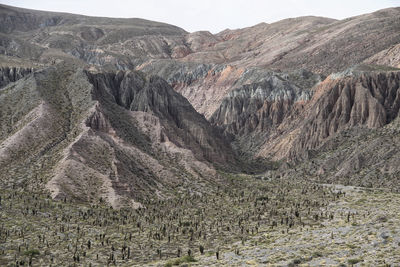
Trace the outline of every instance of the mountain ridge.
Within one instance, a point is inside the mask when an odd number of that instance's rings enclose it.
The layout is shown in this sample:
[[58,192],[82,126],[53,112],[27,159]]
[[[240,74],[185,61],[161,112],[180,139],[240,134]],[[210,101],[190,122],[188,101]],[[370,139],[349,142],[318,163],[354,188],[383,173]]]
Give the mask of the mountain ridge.
[[[109,200],[116,207],[133,200],[135,206],[156,191],[161,198],[170,197],[168,188],[187,189],[192,182],[200,193],[215,183],[224,183],[220,171],[244,171],[253,173],[268,169],[274,172],[285,160],[290,165],[308,161],[335,138],[351,128],[381,129],[396,120],[398,78],[395,73],[397,64],[396,50],[400,40],[398,15],[400,8],[391,8],[342,20],[311,16],[287,19],[268,24],[262,23],[244,29],[228,30],[215,34],[205,31],[189,33],[173,25],[138,19],[117,19],[27,10],[0,5],[0,19],[4,22],[0,32],[0,52],[2,61],[0,75],[0,95],[3,101],[1,141],[3,162],[15,164],[4,172],[4,186],[13,184],[7,176],[17,173],[18,181],[32,187],[46,186],[56,198],[69,198],[91,201],[100,197]],[[47,129],[37,135],[41,138],[30,151],[26,144],[41,126],[45,124]],[[28,171],[30,179],[43,181],[35,185],[24,176]],[[18,154],[11,153],[11,146],[19,144]],[[14,160],[27,153],[27,162]],[[379,95],[379,87],[390,90]],[[89,147],[93,154],[86,153],[83,147]],[[106,156],[96,158],[100,150]],[[77,188],[78,183],[86,183],[85,187]],[[90,183],[100,188],[92,191]]]

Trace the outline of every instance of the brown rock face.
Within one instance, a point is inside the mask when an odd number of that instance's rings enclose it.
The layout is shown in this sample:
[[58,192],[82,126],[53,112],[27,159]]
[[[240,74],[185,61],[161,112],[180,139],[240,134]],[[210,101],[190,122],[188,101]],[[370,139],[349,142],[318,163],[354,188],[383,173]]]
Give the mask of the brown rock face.
[[217,111],[213,115],[210,120],[214,124],[224,127],[227,132],[236,135],[241,135],[255,131],[265,132],[277,127],[290,112],[291,108],[294,103],[302,103],[308,100],[311,96],[310,92],[297,87],[289,82],[281,79],[276,76],[271,76],[263,81],[243,86],[230,92],[224,100]]
[[377,72],[371,73],[357,72],[348,75],[344,74],[336,75],[332,75],[314,89],[314,94],[313,98],[307,105],[301,116],[295,120],[285,122],[286,127],[291,129],[285,131],[282,136],[277,136],[275,140],[268,141],[260,151],[260,155],[271,155],[277,158],[295,158],[303,153],[307,150],[317,149],[329,138],[334,136],[345,129],[357,127],[376,128],[382,127],[392,121],[398,116],[400,105],[400,72]]
[[213,128],[205,118],[196,112],[186,99],[176,92],[161,78],[128,71],[108,72],[93,72],[85,71],[72,63],[63,63],[33,73],[26,78],[7,85],[0,93],[0,118],[2,122],[0,136],[0,174],[3,187],[20,186],[29,188],[46,187],[55,198],[69,198],[81,201],[92,201],[101,197],[115,207],[126,205],[137,206],[144,199],[153,198],[155,193],[160,198],[170,196],[171,189],[180,190],[189,187],[196,192],[201,192],[211,185],[221,181],[214,166],[233,169],[237,164],[233,151],[217,130]]
[[[163,78],[178,92],[188,99],[196,110],[207,118],[210,118],[211,116],[221,103],[226,94],[232,90],[236,86],[259,79],[261,75],[250,77],[253,75],[246,75],[245,69],[233,67],[228,65],[220,65],[176,62],[166,61],[153,61],[138,67],[138,70],[155,74]],[[270,72],[264,71],[259,71],[267,75]]]
[[[229,146],[224,140],[218,131],[209,124],[202,115],[198,114],[186,99],[172,89],[169,84],[159,77],[154,76],[144,79],[140,74],[133,72],[124,72],[120,71],[116,73],[98,74],[88,73],[90,82],[95,86],[95,94],[101,104],[104,98],[110,98],[118,104],[128,110],[151,113],[158,118],[164,129],[163,135],[170,141],[175,143],[177,146],[186,147],[192,151],[199,160],[206,160],[222,166],[228,165],[234,162],[234,156]],[[93,119],[98,122],[99,127],[103,124],[102,119],[97,116]]]

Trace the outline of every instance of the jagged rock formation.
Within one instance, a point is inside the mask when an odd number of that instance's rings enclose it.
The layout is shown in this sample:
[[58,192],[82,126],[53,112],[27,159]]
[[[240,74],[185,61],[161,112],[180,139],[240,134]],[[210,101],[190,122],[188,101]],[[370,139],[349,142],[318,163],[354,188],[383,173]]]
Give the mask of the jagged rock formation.
[[4,87],[5,86],[11,82],[14,82],[24,77],[33,72],[33,69],[31,68],[11,67],[12,68],[6,67],[0,67],[0,88]]
[[[2,187],[17,186],[50,190],[55,198],[67,197],[85,201],[104,197],[114,206],[128,204],[139,205],[136,201],[156,196],[167,197],[184,188],[198,193],[219,180],[217,169],[237,170],[245,166],[239,164],[237,155],[249,160],[260,158],[308,164],[311,175],[326,174],[324,179],[329,180],[338,173],[351,177],[358,174],[342,164],[346,159],[363,169],[363,161],[382,169],[391,169],[389,176],[397,174],[396,150],[387,155],[390,164],[377,163],[370,155],[380,138],[370,134],[390,126],[398,117],[400,95],[397,52],[400,41],[400,8],[392,8],[338,21],[319,17],[304,17],[284,20],[269,24],[263,23],[244,29],[228,30],[215,34],[205,31],[189,33],[175,26],[139,19],[97,18],[70,14],[36,11],[0,5],[0,170]],[[368,136],[368,147],[360,155],[354,145],[348,152],[351,158],[338,152],[355,137]],[[337,163],[322,158],[328,149]],[[315,162],[329,166],[318,170]],[[385,138],[396,132],[388,131]],[[349,68],[363,62],[368,64]],[[338,74],[330,74],[335,71],[345,71]],[[344,169],[336,173],[335,168]]]
[[167,82],[156,76],[151,76],[145,79],[135,72],[120,72],[115,73],[101,74],[89,74],[89,80],[95,86],[96,96],[101,103],[105,91],[119,105],[128,110],[150,113],[158,118],[163,127],[159,141],[168,140],[180,147],[186,147],[190,149],[199,160],[206,160],[222,166],[234,162],[234,160],[232,152],[217,131],[207,121],[204,117],[197,113],[186,99],[172,89]]
[[307,90],[317,83],[323,80],[324,76],[318,75],[306,70],[300,70],[292,72],[274,72],[254,67],[250,68],[242,68],[229,65],[208,64],[194,63],[184,63],[167,60],[154,60],[136,68],[147,73],[152,73],[164,78],[177,91],[189,100],[189,101],[198,112],[204,114],[207,119],[210,119],[214,112],[218,110],[226,97],[234,90],[240,88],[244,85],[248,85],[262,83],[266,80],[275,77],[275,81],[282,80],[276,84],[284,84],[301,89]]
[[161,78],[134,72],[96,72],[86,71],[70,63],[61,63],[52,67],[36,72],[3,88],[0,92],[1,111],[0,115],[2,123],[0,144],[0,163],[2,187],[19,186],[33,188],[46,186],[55,198],[71,198],[83,201],[90,201],[100,198],[107,200],[114,206],[127,205],[140,205],[136,201],[151,198],[156,191],[159,197],[167,197],[173,187],[177,191],[190,185],[192,192],[201,192],[208,184],[218,183],[219,179],[213,166],[233,166],[236,162],[234,154],[222,137],[204,118],[193,109],[187,100],[177,93]]
[[358,68],[354,68],[342,73],[330,75],[326,80],[314,88],[314,95],[305,108],[304,112],[299,116],[293,120],[289,120],[283,123],[282,130],[285,129],[284,133],[280,136],[265,143],[258,154],[263,155],[273,155],[276,159],[289,158],[295,158],[308,150],[313,150],[318,148],[327,140],[336,134],[346,129],[357,127],[376,128],[380,128],[393,121],[398,115],[400,104],[400,86],[399,88],[400,77],[398,71],[381,72],[377,71],[364,71],[362,66]]
[[278,76],[271,76],[260,82],[245,85],[230,92],[218,109],[209,120],[217,125],[224,127],[227,132],[236,135],[241,135],[255,131],[265,132],[277,126],[282,122],[294,103],[303,103],[309,100],[311,96],[310,92],[299,88],[282,79]]
[[234,136],[235,146],[238,150],[250,157],[256,152],[265,140],[269,139],[270,133],[279,127],[283,120],[301,111],[304,105],[311,97],[311,91],[296,86],[276,75],[272,75],[266,77],[259,82],[244,85],[232,91],[225,97],[220,106],[210,118],[210,122],[222,128],[228,136]]
[[253,82],[261,79],[265,75],[271,75],[270,72],[261,70],[247,70],[226,65],[205,64],[172,62],[163,60],[165,61],[153,61],[139,66],[138,69],[148,73],[153,73],[163,78],[170,83],[173,88],[187,98],[197,111],[203,114],[209,119],[222,102],[223,98],[236,86]]

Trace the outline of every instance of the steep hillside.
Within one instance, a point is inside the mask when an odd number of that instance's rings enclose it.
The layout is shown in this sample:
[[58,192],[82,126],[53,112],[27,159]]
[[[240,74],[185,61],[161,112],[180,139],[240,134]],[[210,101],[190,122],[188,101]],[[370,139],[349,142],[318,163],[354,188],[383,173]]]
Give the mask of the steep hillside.
[[181,147],[188,147],[201,160],[207,160],[221,166],[235,162],[228,145],[224,143],[218,132],[210,125],[204,117],[197,113],[187,100],[179,94],[174,91],[164,80],[156,76],[150,76],[147,78],[140,77],[139,73],[118,71],[117,73],[109,73],[105,74],[101,73],[89,74],[89,81],[94,85],[96,98],[101,104],[105,96],[112,96],[113,101],[127,110],[150,113],[159,119],[162,127],[158,142],[170,141]]
[[124,204],[140,205],[136,201],[157,197],[164,198],[189,186],[193,192],[201,192],[209,188],[211,184],[222,182],[213,166],[225,167],[232,166],[236,161],[230,147],[221,136],[205,119],[192,108],[188,101],[178,94],[161,78],[134,72],[94,72],[86,71],[71,63],[61,63],[52,67],[37,71],[7,86],[0,90],[1,116],[2,125],[0,139],[0,152],[1,188],[13,187],[40,190],[45,186],[55,198],[70,198],[81,201],[97,201],[101,198],[106,200],[116,207]]
[[269,130],[280,124],[293,104],[297,102],[305,102],[309,100],[311,95],[310,92],[303,90],[276,76],[272,76],[267,78],[260,82],[245,85],[230,92],[224,100],[217,111],[213,115],[210,120],[211,122],[224,127],[226,131],[235,135],[240,135],[257,130],[264,132]]
[[139,19],[120,19],[92,17],[61,13],[43,12],[0,5],[0,21],[2,21],[0,50],[4,53],[31,58],[43,62],[50,63],[56,59],[72,56],[91,64],[107,66],[122,69],[128,69],[152,59],[175,59],[186,62],[227,64],[242,68],[254,67],[271,68],[275,70],[296,70],[300,68],[327,75],[336,71],[341,71],[352,65],[357,64],[383,50],[387,49],[400,42],[399,28],[400,22],[396,19],[399,15],[400,8],[387,9],[368,14],[337,21],[329,18],[313,17],[304,17],[288,19],[269,24],[263,23],[247,28],[235,30],[227,30],[215,35],[205,31],[190,33],[171,25]]
[[[182,60],[206,63],[214,62],[219,63],[227,63],[242,67],[259,66],[275,69],[288,70],[295,70],[301,68],[328,75],[333,72],[341,71],[352,65],[360,63],[365,59],[400,42],[400,37],[399,33],[400,23],[398,19],[400,12],[400,8],[390,8],[369,14],[353,17],[338,21],[326,18],[314,17],[304,17],[288,19],[269,24],[263,23],[248,28],[236,30],[226,30],[216,35],[216,39],[209,40],[209,46],[202,44],[203,50],[188,55]],[[207,42],[203,37],[202,43]]]
[[270,139],[271,133],[275,132],[283,121],[295,117],[302,111],[304,106],[312,96],[312,92],[307,88],[302,88],[276,74],[266,76],[258,82],[246,84],[230,92],[223,100],[220,106],[210,118],[210,122],[222,128],[227,136],[234,136],[233,143],[238,151],[248,157],[252,158],[258,152],[260,147],[265,141]]
[[303,162],[296,166],[297,175],[305,177],[312,177],[324,182],[356,185],[371,188],[389,188],[393,191],[400,190],[399,182],[400,172],[400,157],[398,156],[400,152],[399,141],[400,143],[400,136],[399,117],[396,120],[384,127],[375,129],[357,128],[350,128],[342,131],[326,142],[317,150],[310,153],[309,160]]
[[184,37],[187,33],[183,30],[175,26],[141,19],[122,19],[91,17],[62,13],[45,12],[0,5],[1,36],[0,49],[4,54],[28,58],[38,61],[51,64],[56,60],[71,57],[76,57],[88,63],[98,65],[108,65],[113,68],[120,68],[127,69],[149,58],[170,58],[184,43]]
[[396,68],[400,68],[400,44],[396,44],[387,49],[383,50],[367,59],[364,62],[368,64],[372,64],[384,66],[388,66]]
[[280,127],[281,133],[267,141],[261,148],[259,154],[264,156],[269,155],[276,159],[293,158],[307,156],[307,151],[317,149],[327,140],[343,130],[351,128],[367,128],[374,129],[382,127],[391,122],[398,116],[400,105],[400,80],[399,71],[381,68],[375,69],[369,66],[358,66],[341,73],[331,75],[323,82],[313,88],[314,94],[302,113],[293,119],[286,120]]
[[324,76],[312,73],[302,69],[290,72],[275,72],[255,67],[248,68],[236,67],[231,65],[219,64],[185,63],[168,60],[153,60],[136,68],[147,73],[152,73],[164,78],[173,88],[189,100],[189,101],[198,112],[204,114],[207,119],[210,119],[214,112],[220,109],[225,98],[229,98],[229,94],[245,85],[254,86],[263,83],[268,80],[282,81],[275,84],[279,87],[284,85],[297,88],[297,91],[310,89],[315,84],[323,80]]
[[[169,189],[189,185],[200,188],[203,180],[211,181],[217,176],[215,168],[234,170],[241,168],[254,169],[237,162],[237,155],[253,160],[257,157],[289,162],[310,158],[337,136],[350,129],[380,129],[397,118],[399,109],[398,92],[398,79],[396,50],[400,40],[399,8],[392,8],[342,20],[317,17],[304,17],[288,19],[269,24],[263,23],[244,29],[228,30],[215,34],[205,31],[189,33],[175,26],[141,19],[114,19],[29,10],[0,5],[0,50],[1,130],[1,159],[4,170],[2,183],[6,187],[21,185],[40,188],[46,185],[56,198],[70,196],[81,201],[104,197],[117,206],[128,199],[140,200],[150,196],[150,192],[158,192],[160,197],[168,197]],[[333,71],[343,71],[326,78]],[[354,65],[363,62],[370,65]]]

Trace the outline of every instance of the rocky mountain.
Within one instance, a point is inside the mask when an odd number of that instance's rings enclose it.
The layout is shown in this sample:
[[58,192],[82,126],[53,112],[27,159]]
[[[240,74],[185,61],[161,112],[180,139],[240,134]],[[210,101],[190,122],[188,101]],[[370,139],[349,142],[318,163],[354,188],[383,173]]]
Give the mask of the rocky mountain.
[[[338,21],[326,18],[314,17],[304,17],[288,19],[269,24],[262,23],[249,28],[234,30],[226,30],[216,35],[216,40],[210,40],[208,46],[203,45],[204,49],[189,55],[184,60],[188,61],[205,62],[228,63],[242,67],[249,66],[260,66],[274,69],[291,70],[302,68],[308,69],[314,72],[328,74],[332,72],[341,71],[352,65],[357,64],[369,57],[400,42],[398,32],[400,26],[398,18],[400,8],[391,8],[364,15],[354,17]],[[208,41],[202,39],[203,43]]]
[[[250,155],[258,150],[262,143],[269,139],[271,132],[278,128],[285,119],[294,117],[302,110],[304,105],[310,100],[312,93],[307,87],[303,88],[299,87],[289,80],[287,75],[271,74],[265,76],[257,82],[246,84],[230,92],[223,100],[219,107],[210,118],[210,122],[222,128],[226,134],[235,136],[234,143],[239,151],[245,151]],[[306,78],[317,79],[321,77],[302,71],[301,76],[304,82]]]
[[[269,24],[263,23],[244,29],[228,30],[215,34],[205,31],[189,33],[175,26],[141,19],[123,19],[92,17],[62,13],[36,11],[0,5],[0,117],[1,121],[0,148],[1,185],[6,188],[19,186],[39,190],[48,189],[54,198],[69,198],[81,201],[107,200],[114,206],[130,205],[139,206],[142,201],[153,197],[167,198],[184,190],[201,194],[223,181],[221,171],[256,171],[256,165],[262,169],[281,166],[297,166],[312,178],[324,174],[325,181],[333,181],[335,176],[346,173],[350,181],[363,183],[360,174],[362,167],[350,172],[343,162],[367,162],[379,169],[390,169],[389,176],[397,173],[396,149],[389,156],[384,150],[378,158],[372,153],[383,139],[372,134],[378,132],[387,137],[397,132],[382,129],[395,129],[399,108],[399,62],[397,54],[400,38],[400,8],[392,8],[342,20],[317,17],[304,17],[288,19]],[[353,144],[344,155],[341,149],[362,137],[375,142],[362,143],[369,147],[361,155]],[[290,174],[293,169],[283,167],[273,171]],[[374,159],[392,158],[388,165]],[[326,151],[335,159],[333,164],[327,156]]]
[[208,64],[227,64],[243,68],[255,66],[277,70],[296,70],[301,68],[326,75],[336,71],[342,71],[352,65],[357,64],[383,50],[387,49],[400,42],[398,34],[400,23],[397,19],[400,9],[396,8],[387,9],[339,21],[318,17],[305,17],[289,19],[269,24],[263,23],[247,28],[235,30],[226,30],[214,35],[206,31],[189,33],[175,26],[138,19],[121,19],[90,17],[61,13],[42,12],[1,5],[0,14],[2,39],[1,46],[3,54],[23,56],[45,62],[69,56],[73,56],[95,65],[111,65],[118,68],[131,68],[152,59],[176,59],[182,62],[198,62]]
[[314,266],[399,266],[400,222],[400,60],[400,8],[392,8],[342,20],[317,17],[290,18],[270,24],[262,23],[244,29],[228,30],[215,34],[205,31],[189,33],[175,26],[136,18],[128,19],[105,18],[23,9],[0,4],[0,266],[171,266],[192,264],[198,266],[237,266],[241,265]]
[[45,186],[55,198],[71,198],[82,201],[92,201],[101,198],[110,202],[113,206],[130,205],[137,206],[141,200],[153,198],[156,191],[159,198],[167,197],[173,188],[178,191],[189,186],[193,192],[201,192],[208,186],[203,185],[218,183],[218,177],[214,165],[223,168],[234,165],[236,161],[232,150],[221,134],[193,109],[187,100],[177,93],[161,78],[131,71],[103,72],[86,70],[76,63],[71,62],[59,64],[36,71],[2,88],[0,92],[1,111],[0,116],[2,122],[0,154],[1,182],[3,187],[25,187],[35,189]]
[[173,60],[153,60],[137,67],[137,69],[145,72],[152,73],[164,78],[177,91],[187,98],[197,111],[205,115],[209,120],[213,114],[221,105],[225,98],[228,94],[244,85],[249,85],[263,82],[267,79],[274,77],[278,80],[286,81],[291,86],[307,90],[317,83],[324,79],[325,75],[316,74],[306,70],[302,69],[286,72],[276,72],[256,67],[243,68],[225,64],[184,63]]
[[128,69],[147,58],[170,58],[183,43],[186,32],[179,28],[171,25],[139,19],[120,19],[91,17],[60,13],[45,12],[29,10],[0,5],[1,37],[0,49],[2,54],[26,58],[45,63],[53,63],[57,60],[73,57],[78,58],[88,63],[103,66],[110,65],[114,68]]
[[272,138],[261,147],[259,155],[273,155],[275,159],[294,158],[310,150],[318,149],[324,142],[343,130],[353,128],[364,128],[377,129],[389,124],[398,117],[400,102],[399,82],[400,82],[399,70],[387,68],[376,68],[369,66],[358,66],[349,69],[344,72],[330,75],[327,79],[313,88],[313,96],[308,102],[301,113],[293,119],[291,118],[281,124],[279,136]]

